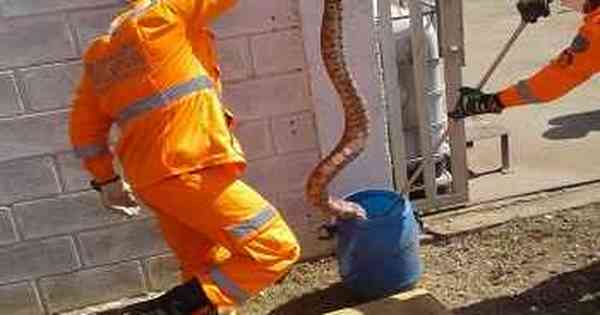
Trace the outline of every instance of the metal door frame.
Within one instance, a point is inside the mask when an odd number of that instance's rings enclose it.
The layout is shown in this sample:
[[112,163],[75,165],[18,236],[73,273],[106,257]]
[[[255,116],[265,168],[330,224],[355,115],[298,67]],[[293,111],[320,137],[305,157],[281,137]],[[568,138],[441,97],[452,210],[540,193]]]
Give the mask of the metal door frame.
[[[425,166],[423,171],[425,199],[413,200],[419,209],[426,213],[434,212],[441,208],[465,204],[468,200],[468,171],[466,161],[466,147],[464,122],[450,119],[448,123],[450,136],[452,185],[450,194],[438,195],[436,187],[433,152],[429,127],[429,107],[425,105],[425,67],[426,57],[424,44],[425,38],[423,19],[424,10],[422,0],[407,0],[410,9],[411,35],[415,86],[418,92],[415,96],[418,118],[420,123],[419,140]],[[388,114],[388,133],[396,190],[407,192],[407,155],[405,151],[405,140],[402,121],[402,110],[400,106],[400,95],[398,85],[398,68],[396,62],[396,48],[393,39],[390,0],[376,0],[376,24],[383,88],[383,98],[387,106]],[[458,90],[462,84],[462,68],[464,64],[463,0],[436,0],[436,11],[438,18],[440,49],[440,56],[443,60],[446,90],[445,95],[448,109],[452,109],[458,98]]]

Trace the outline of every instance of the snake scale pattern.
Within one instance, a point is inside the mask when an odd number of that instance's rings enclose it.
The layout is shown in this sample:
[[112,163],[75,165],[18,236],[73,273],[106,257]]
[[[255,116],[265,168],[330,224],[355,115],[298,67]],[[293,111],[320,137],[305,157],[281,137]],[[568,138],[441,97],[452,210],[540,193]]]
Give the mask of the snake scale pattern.
[[327,187],[337,174],[362,153],[366,145],[369,134],[369,119],[365,104],[365,98],[359,93],[356,81],[352,77],[345,55],[344,46],[343,12],[349,0],[324,0],[324,13],[322,18],[321,35],[321,54],[328,74],[341,101],[344,113],[344,129],[343,134],[334,149],[320,161],[310,174],[306,187],[306,197],[311,204],[329,217],[344,217],[344,211],[330,207]]

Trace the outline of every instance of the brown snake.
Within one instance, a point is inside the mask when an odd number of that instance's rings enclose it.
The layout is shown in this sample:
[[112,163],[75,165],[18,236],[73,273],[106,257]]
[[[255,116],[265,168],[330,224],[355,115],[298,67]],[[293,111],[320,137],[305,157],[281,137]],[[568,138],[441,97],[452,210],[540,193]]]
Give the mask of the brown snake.
[[313,170],[308,179],[306,189],[306,196],[310,203],[325,214],[334,217],[346,217],[350,214],[337,207],[331,207],[327,187],[336,175],[351,162],[358,157],[365,147],[369,136],[369,119],[366,108],[364,97],[359,93],[357,85],[350,72],[344,52],[343,10],[348,0],[324,0],[324,11],[321,30],[321,50],[322,58],[330,78],[341,101],[344,112],[344,130],[341,138],[333,150],[324,158],[318,164]]

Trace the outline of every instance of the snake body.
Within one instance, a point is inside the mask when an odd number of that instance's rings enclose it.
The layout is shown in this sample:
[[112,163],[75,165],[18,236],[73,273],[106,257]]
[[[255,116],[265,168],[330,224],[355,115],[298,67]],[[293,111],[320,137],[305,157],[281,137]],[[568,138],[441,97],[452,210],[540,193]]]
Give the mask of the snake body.
[[310,203],[325,214],[334,217],[340,217],[344,214],[338,209],[330,207],[327,187],[337,174],[362,153],[366,145],[369,134],[369,119],[365,104],[365,100],[358,90],[357,84],[350,71],[344,52],[344,45],[343,10],[348,0],[324,0],[324,11],[321,29],[321,50],[322,58],[328,74],[341,101],[344,112],[344,132],[334,149],[321,160],[313,170],[308,179],[306,189],[306,196]]

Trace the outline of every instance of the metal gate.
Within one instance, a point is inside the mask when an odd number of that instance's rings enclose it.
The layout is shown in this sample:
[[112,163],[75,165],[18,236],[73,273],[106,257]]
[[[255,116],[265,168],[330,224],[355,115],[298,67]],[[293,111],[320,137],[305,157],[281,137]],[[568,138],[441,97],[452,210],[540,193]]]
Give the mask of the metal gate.
[[[438,56],[443,66],[444,96],[448,108],[453,108],[458,98],[458,90],[462,83],[462,68],[464,64],[464,53],[462,0],[433,0],[429,2],[421,0],[375,0],[375,22],[377,33],[380,66],[383,84],[382,97],[387,105],[388,113],[388,134],[390,143],[396,189],[403,192],[410,192],[411,198],[424,213],[434,212],[442,208],[464,204],[468,199],[468,172],[466,162],[466,149],[464,122],[448,119],[447,129],[442,136],[449,135],[449,154],[446,167],[451,176],[451,182],[443,189],[436,179],[437,162],[433,159],[441,141],[432,141],[431,113],[429,104],[426,104],[427,95],[426,84],[426,65],[428,61],[426,56],[424,20],[424,15],[432,15],[437,23],[437,34],[439,50]],[[400,88],[398,57],[392,25],[394,18],[410,20],[410,36],[414,87],[412,103],[415,107],[418,124],[418,144],[419,150],[417,159],[410,158],[407,149],[407,134],[403,123],[402,92]],[[409,12],[406,16],[392,17],[390,1],[403,1]],[[409,162],[418,166],[409,170]],[[420,185],[414,185],[418,178]]]

